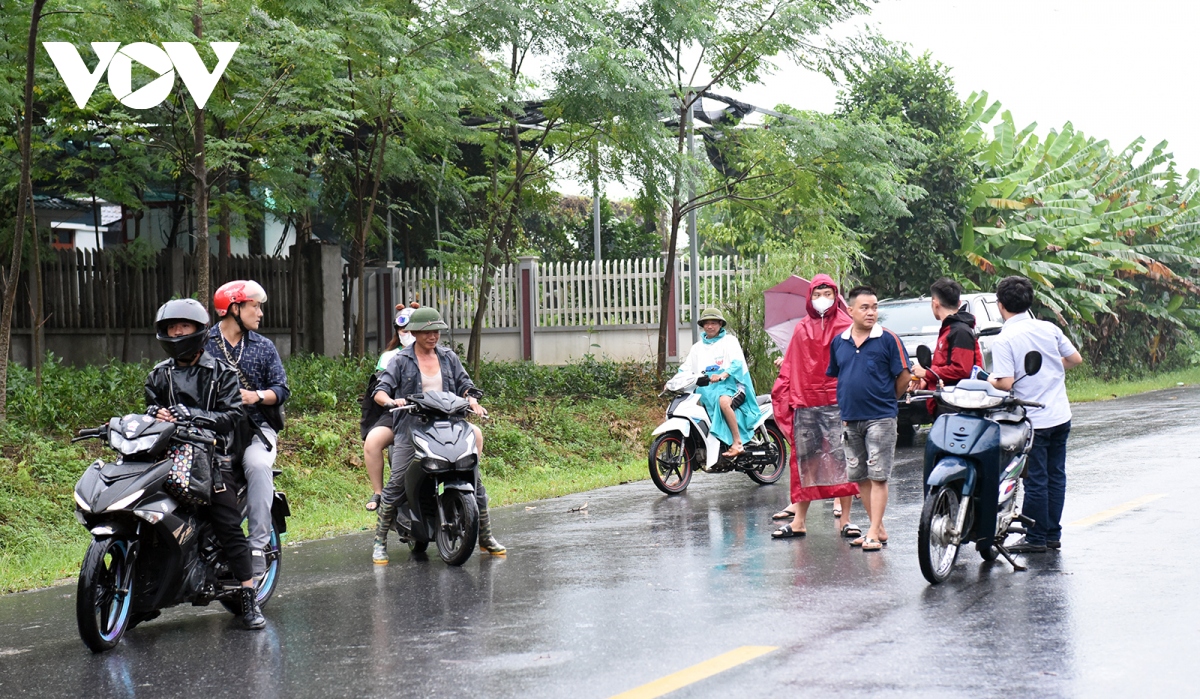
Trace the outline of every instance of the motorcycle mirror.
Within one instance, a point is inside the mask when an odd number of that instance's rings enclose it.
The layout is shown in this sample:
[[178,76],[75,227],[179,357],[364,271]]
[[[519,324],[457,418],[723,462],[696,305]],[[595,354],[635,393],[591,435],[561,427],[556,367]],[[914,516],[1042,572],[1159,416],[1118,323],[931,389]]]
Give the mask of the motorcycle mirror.
[[1000,334],[1002,327],[1003,326],[998,325],[990,327],[982,328],[977,333],[979,337],[995,336]]
[[696,385],[701,387],[710,385],[711,381],[710,377],[706,375],[702,375],[696,380]]
[[1036,375],[1040,370],[1042,366],[1042,355],[1036,351],[1030,351],[1025,355],[1024,364],[1025,374],[1028,376]]
[[928,346],[924,345],[919,345],[917,348],[917,357],[920,364],[925,368],[929,368],[932,363],[932,352]]

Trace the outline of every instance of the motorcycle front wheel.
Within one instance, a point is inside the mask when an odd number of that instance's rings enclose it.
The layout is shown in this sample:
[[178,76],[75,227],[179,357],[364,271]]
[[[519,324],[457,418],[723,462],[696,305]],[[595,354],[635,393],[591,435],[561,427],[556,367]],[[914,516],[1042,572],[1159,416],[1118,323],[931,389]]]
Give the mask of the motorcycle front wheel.
[[778,457],[773,467],[765,467],[760,470],[752,470],[746,472],[749,477],[757,483],[763,485],[773,484],[779,480],[787,467],[788,460],[787,443],[782,433],[772,420],[763,425],[761,429],[765,434],[769,444],[773,444],[777,450]]
[[446,519],[441,522],[436,535],[436,545],[441,559],[449,565],[461,566],[469,559],[473,552],[479,537],[479,514],[474,494],[461,491],[447,489],[441,497],[442,510]]
[[683,435],[677,432],[668,432],[658,436],[652,443],[649,452],[649,469],[651,478],[656,486],[663,492],[669,495],[681,494],[688,486],[693,473],[691,461],[686,453]]
[[79,575],[76,610],[79,633],[85,645],[95,653],[106,651],[115,647],[129,626],[134,576],[134,563],[130,553],[130,544],[126,539],[110,539],[94,540],[88,548]]
[[918,529],[918,554],[920,567],[923,575],[931,584],[938,584],[949,578],[961,544],[952,542],[951,532],[957,522],[960,506],[971,506],[967,503],[960,505],[958,493],[952,487],[940,486],[926,497]]

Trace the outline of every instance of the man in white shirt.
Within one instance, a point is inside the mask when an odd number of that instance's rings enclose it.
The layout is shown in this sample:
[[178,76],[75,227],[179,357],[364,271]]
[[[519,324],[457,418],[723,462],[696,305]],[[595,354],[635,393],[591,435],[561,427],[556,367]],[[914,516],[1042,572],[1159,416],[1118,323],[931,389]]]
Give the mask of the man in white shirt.
[[[1005,323],[992,346],[993,369],[989,381],[1001,390],[1013,390],[1016,398],[1043,404],[1044,408],[1027,408],[1027,414],[1034,429],[1034,443],[1028,458],[1022,513],[1036,521],[1023,538],[1007,550],[1017,553],[1039,553],[1060,548],[1062,530],[1060,521],[1065,497],[1066,480],[1065,469],[1066,444],[1071,426],[1071,412],[1065,386],[1065,371],[1081,364],[1084,359],[1059,327],[1049,322],[1033,318],[1029,313],[1033,298],[1033,286],[1027,278],[1011,276],[1000,280],[996,292],[999,309]],[[1042,369],[1033,376],[1024,373],[1024,356],[1031,351],[1038,351],[1043,357]]]

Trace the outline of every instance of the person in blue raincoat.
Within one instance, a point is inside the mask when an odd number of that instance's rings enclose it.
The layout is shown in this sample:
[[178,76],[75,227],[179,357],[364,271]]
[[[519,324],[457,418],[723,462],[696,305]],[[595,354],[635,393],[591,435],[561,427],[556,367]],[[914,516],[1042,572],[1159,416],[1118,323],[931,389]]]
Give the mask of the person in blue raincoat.
[[708,374],[711,384],[696,388],[710,417],[712,435],[731,447],[722,455],[729,459],[743,453],[742,437],[752,435],[754,426],[761,415],[743,351],[738,340],[725,329],[726,322],[719,309],[703,309],[698,322],[705,335],[700,342],[695,343],[679,368],[679,373]]

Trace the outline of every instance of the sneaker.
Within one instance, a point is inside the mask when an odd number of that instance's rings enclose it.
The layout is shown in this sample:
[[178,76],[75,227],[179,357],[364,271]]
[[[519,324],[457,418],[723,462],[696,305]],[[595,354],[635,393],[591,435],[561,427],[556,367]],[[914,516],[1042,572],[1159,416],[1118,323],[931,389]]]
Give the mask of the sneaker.
[[376,540],[374,543],[372,558],[373,562],[377,565],[388,565],[389,559],[386,543],[385,541]]
[[1057,550],[1061,548],[1061,540],[1049,540],[1046,545],[1048,549]]
[[1029,542],[1023,537],[1013,545],[1007,547],[1007,550],[1011,553],[1023,554],[1036,553],[1043,553],[1047,551],[1047,545],[1043,544],[1034,544]]
[[265,627],[266,622],[256,598],[256,592],[254,588],[246,587],[241,587],[240,594],[242,606],[242,621],[245,628],[252,630],[259,630]]

